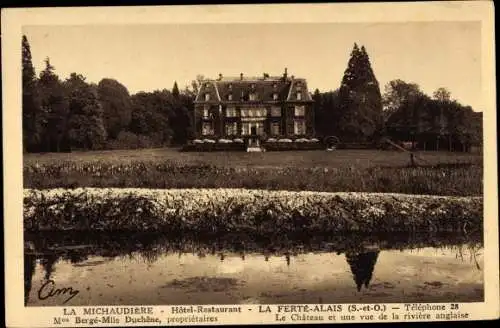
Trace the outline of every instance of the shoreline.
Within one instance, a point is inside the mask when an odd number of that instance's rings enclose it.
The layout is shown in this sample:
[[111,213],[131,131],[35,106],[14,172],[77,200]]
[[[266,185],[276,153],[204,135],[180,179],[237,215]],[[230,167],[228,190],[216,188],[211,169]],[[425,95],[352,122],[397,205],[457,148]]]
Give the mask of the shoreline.
[[368,232],[419,231],[446,231],[475,232],[483,230],[483,198],[479,196],[437,196],[389,193],[343,192],[286,191],[239,189],[159,189],[123,188],[88,188],[66,189],[59,188],[44,190],[24,189],[24,231],[122,231],[140,232],[145,231],[182,232],[219,232],[282,233],[322,231],[331,233],[346,231]]

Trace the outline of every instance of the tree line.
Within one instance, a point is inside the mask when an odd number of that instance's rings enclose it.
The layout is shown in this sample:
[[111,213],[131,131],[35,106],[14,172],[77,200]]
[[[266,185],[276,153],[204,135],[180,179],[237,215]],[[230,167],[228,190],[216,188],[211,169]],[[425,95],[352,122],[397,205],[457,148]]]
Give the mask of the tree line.
[[45,69],[37,76],[33,65],[30,47],[27,38],[23,35],[22,42],[22,99],[23,121],[23,147],[25,152],[61,152],[75,150],[86,150],[154,147],[183,144],[190,138],[193,132],[191,127],[193,107],[193,92],[188,89],[180,91],[175,81],[172,90],[158,90],[151,92],[140,92],[130,95],[126,87],[114,79],[104,78],[98,83],[88,83],[84,76],[75,72],[65,79],[60,79],[48,57],[45,61]]
[[[33,65],[30,47],[27,38],[22,36],[22,97],[23,119],[23,146],[25,152],[59,152],[75,150],[117,149],[158,147],[184,144],[194,136],[193,125],[194,100],[202,75],[196,77],[191,86],[180,91],[175,81],[172,90],[163,89],[150,92],[139,92],[131,95],[125,86],[115,79],[104,78],[98,83],[88,83],[84,76],[75,72],[65,79],[60,79],[48,57],[45,61],[45,68],[37,76]],[[482,139],[482,126],[477,126],[472,107],[459,104],[445,88],[438,88],[431,97],[422,92],[417,84],[398,80],[389,81],[382,95],[365,47],[354,44],[340,87],[334,91],[320,92],[317,88],[313,94],[316,130],[318,137],[337,136],[342,142],[369,143],[387,135],[396,140],[413,141],[426,136],[430,138],[441,135],[448,135],[463,143],[480,143]]]
[[345,142],[372,142],[384,137],[389,137],[395,140],[417,142],[423,140],[433,140],[441,136],[462,144],[480,144],[482,140],[482,126],[474,116],[474,110],[469,106],[465,106],[452,99],[449,91],[445,88],[439,88],[430,96],[425,94],[417,84],[398,79],[390,81],[385,87],[383,95],[372,69],[368,55],[364,46],[360,48],[355,43],[339,89],[321,93],[317,88],[313,94],[316,125],[316,130],[320,136],[328,136],[335,135]]

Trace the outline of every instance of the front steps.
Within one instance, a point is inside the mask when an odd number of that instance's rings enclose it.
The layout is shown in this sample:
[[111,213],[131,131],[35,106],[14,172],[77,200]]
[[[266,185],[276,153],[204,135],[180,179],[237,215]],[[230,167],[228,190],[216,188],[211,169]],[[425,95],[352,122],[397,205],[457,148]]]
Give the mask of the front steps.
[[259,147],[247,147],[247,152],[262,152],[262,149]]

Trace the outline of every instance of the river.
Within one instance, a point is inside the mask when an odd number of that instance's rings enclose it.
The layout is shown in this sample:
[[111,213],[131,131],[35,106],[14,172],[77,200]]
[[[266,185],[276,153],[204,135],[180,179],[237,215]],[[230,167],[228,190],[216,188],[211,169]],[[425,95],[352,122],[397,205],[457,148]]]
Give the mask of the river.
[[[354,303],[449,302],[482,302],[484,297],[483,258],[483,245],[481,236],[468,236],[453,234],[427,234],[360,235],[347,233],[333,236],[253,236],[243,235],[207,236],[185,235],[181,237],[162,234],[102,233],[25,233],[25,302],[27,306],[94,305],[125,305],[140,304],[163,305],[200,304]],[[71,292],[76,292],[65,304]]]

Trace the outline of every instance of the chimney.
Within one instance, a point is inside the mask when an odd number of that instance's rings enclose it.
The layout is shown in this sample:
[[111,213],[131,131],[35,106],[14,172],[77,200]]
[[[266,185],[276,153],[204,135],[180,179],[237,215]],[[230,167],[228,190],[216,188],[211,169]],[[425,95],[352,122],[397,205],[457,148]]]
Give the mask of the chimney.
[[240,73],[240,80],[243,80],[243,73]]
[[283,76],[285,80],[287,77],[287,68],[285,67]]
[[219,75],[219,80],[222,80],[223,76],[220,72]]

